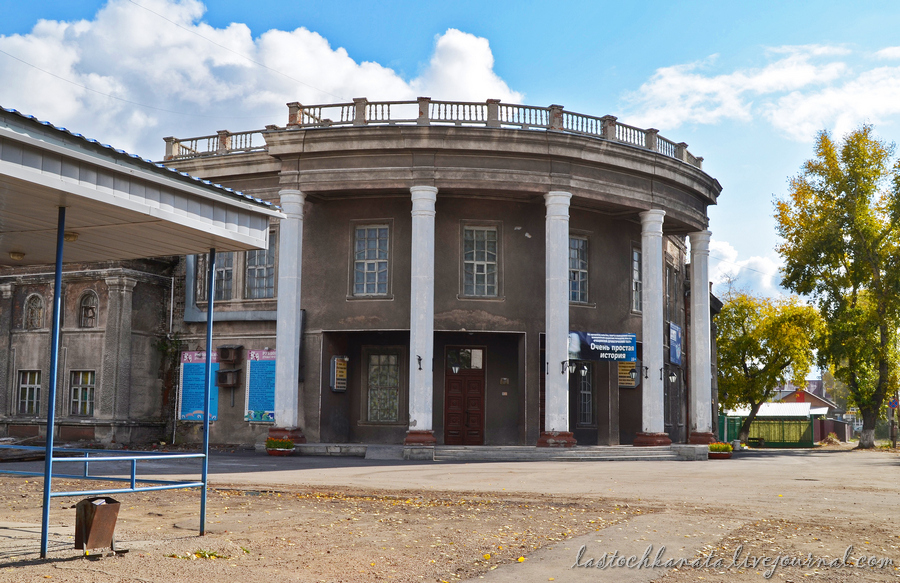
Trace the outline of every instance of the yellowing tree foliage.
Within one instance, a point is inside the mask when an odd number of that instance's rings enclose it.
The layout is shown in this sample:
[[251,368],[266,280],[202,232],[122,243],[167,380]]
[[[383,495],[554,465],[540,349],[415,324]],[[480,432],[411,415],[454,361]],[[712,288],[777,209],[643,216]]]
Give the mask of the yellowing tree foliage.
[[847,386],[851,400],[860,410],[863,420],[860,448],[874,448],[874,428],[887,396],[896,385],[896,340],[900,302],[900,165],[893,160],[893,146],[874,138],[871,126],[863,126],[845,137],[842,143],[836,144],[827,132],[820,133],[815,146],[815,158],[804,163],[801,174],[791,179],[788,199],[776,201],[776,218],[779,232],[785,241],[777,248],[785,261],[783,286],[814,299],[825,323],[818,349],[819,363],[831,366],[835,378]]
[[814,359],[813,345],[821,324],[819,316],[814,307],[801,304],[796,297],[776,300],[757,297],[741,292],[730,292],[725,296],[722,310],[715,318],[717,330],[716,334],[719,403],[723,408],[732,409],[743,405],[750,407],[750,412],[739,431],[740,440],[746,441],[750,427],[762,404],[773,397],[776,387],[789,380],[802,387]]

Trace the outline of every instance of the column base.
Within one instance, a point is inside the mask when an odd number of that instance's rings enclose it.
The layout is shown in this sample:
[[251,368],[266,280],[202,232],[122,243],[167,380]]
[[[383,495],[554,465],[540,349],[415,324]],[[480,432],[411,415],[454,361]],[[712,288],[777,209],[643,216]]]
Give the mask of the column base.
[[404,445],[423,446],[434,446],[436,443],[436,439],[434,436],[433,431],[429,430],[408,430],[406,437],[404,441]]
[[268,431],[268,438],[281,439],[291,439],[296,444],[305,444],[307,441],[301,428],[297,427],[293,428],[285,428],[271,427]]
[[538,447],[574,447],[577,443],[572,432],[554,431],[543,431],[540,435],[536,445]]
[[688,443],[693,444],[707,444],[717,442],[714,434],[710,432],[692,432],[689,439]]
[[663,433],[650,433],[638,432],[632,445],[636,447],[649,446],[667,446],[672,444],[671,440],[667,434]]

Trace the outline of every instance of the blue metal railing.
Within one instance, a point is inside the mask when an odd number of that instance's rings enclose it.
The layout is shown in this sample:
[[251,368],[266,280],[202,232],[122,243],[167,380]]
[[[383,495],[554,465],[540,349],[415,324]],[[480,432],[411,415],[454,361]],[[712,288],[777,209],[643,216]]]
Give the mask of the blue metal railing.
[[[69,463],[84,464],[82,474],[64,474],[53,472],[53,477],[58,478],[112,482],[127,482],[130,487],[109,489],[50,492],[48,497],[85,496],[118,493],[127,493],[201,487],[205,485],[204,481],[165,480],[137,478],[137,461],[148,462],[181,459],[207,459],[203,453],[144,453],[138,452],[128,455],[122,455],[120,451],[88,449],[59,448],[54,450],[54,456],[50,461],[51,465],[57,463]],[[90,463],[130,462],[130,476],[126,477],[90,474]],[[7,474],[29,476],[45,476],[44,472],[15,470],[0,470],[0,474]],[[34,446],[0,445],[0,449],[10,449],[45,452],[45,448]],[[82,453],[83,457],[54,457],[62,453]]]

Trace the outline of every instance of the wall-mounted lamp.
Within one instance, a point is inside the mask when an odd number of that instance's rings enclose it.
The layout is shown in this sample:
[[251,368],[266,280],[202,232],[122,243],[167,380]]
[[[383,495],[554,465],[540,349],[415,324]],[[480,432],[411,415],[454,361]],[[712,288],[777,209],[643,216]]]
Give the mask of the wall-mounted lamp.
[[588,369],[587,365],[583,363],[580,369],[580,374],[583,378],[584,377],[587,375]]
[[24,259],[25,255],[25,254],[21,252],[12,251],[8,253],[11,260],[20,261]]
[[561,361],[561,374],[566,374],[567,371],[569,373],[573,375],[577,367],[577,363],[570,361]]
[[454,374],[458,374],[458,373],[460,370],[460,366],[455,364],[456,365],[451,365],[451,370],[453,373]]
[[668,379],[670,383],[674,383],[677,379],[677,375],[675,371],[671,369],[668,375]]
[[67,242],[76,242],[79,236],[79,233],[75,232],[64,232],[64,241]]
[[[638,368],[632,368],[629,372],[629,376],[633,381],[638,379]],[[645,379],[648,378],[648,366],[638,365],[639,368],[643,370]]]

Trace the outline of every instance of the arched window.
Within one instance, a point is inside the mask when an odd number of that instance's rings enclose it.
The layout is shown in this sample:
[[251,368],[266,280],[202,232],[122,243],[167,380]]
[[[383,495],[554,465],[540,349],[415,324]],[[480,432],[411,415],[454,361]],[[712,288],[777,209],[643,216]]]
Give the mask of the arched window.
[[95,328],[97,325],[97,318],[98,298],[93,292],[89,291],[83,294],[79,304],[79,327],[84,328]]
[[24,325],[25,329],[32,330],[42,329],[43,325],[43,300],[39,295],[35,294],[28,297],[25,306],[25,314]]

